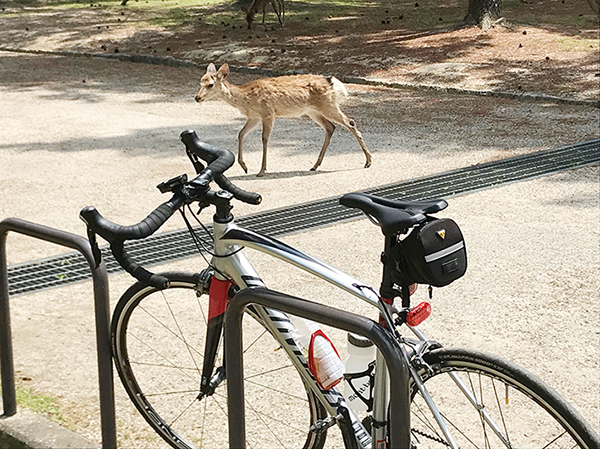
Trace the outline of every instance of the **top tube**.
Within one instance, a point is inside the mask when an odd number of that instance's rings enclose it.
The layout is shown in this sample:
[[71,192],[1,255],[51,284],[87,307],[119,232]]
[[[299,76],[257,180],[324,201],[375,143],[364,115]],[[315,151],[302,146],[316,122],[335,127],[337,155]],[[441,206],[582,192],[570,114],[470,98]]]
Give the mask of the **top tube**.
[[376,290],[345,273],[317,259],[273,238],[239,227],[233,223],[222,224],[214,223],[215,251],[220,255],[225,255],[229,253],[232,245],[239,245],[260,251],[296,266],[341,288],[375,307],[380,308],[379,296]]

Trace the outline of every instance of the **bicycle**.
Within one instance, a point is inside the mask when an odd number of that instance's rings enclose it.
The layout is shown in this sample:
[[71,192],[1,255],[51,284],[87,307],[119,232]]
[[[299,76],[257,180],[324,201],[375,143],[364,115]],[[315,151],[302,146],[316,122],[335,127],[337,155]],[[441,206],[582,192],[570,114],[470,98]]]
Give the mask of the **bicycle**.
[[[474,350],[446,348],[428,339],[417,326],[427,316],[427,306],[409,306],[414,281],[423,276],[406,265],[411,256],[404,254],[415,245],[412,231],[435,221],[433,215],[448,206],[445,200],[410,202],[390,200],[357,193],[342,196],[340,203],[362,210],[382,230],[385,237],[382,282],[379,291],[328,265],[277,240],[237,226],[231,212],[233,198],[252,204],[260,204],[261,196],[238,188],[223,175],[235,160],[231,153],[200,141],[194,131],[185,131],[180,136],[198,175],[190,181],[185,174],[158,185],[160,191],[174,195],[135,226],[121,226],[105,219],[91,206],[80,211],[94,249],[99,254],[96,233],[109,242],[112,253],[124,269],[138,279],[119,299],[112,318],[112,345],[117,371],[128,395],[148,424],[173,448],[227,447],[226,386],[227,373],[220,348],[227,302],[240,290],[266,287],[242,250],[248,247],[280,259],[317,276],[367,302],[379,312],[379,324],[388,330],[389,339],[408,368],[411,447],[600,448],[600,438],[575,409],[542,381],[508,361]],[[332,428],[339,425],[345,447],[370,448],[387,447],[389,398],[386,367],[380,352],[366,373],[371,380],[367,396],[361,397],[367,412],[354,412],[338,388],[324,389],[307,366],[307,357],[294,336],[298,333],[289,315],[277,310],[252,304],[247,310],[252,320],[244,320],[245,396],[248,447],[286,447],[323,448]],[[144,238],[152,234],[178,210],[200,251],[206,246],[184,212],[197,203],[201,209],[214,206],[212,258],[208,267],[199,273],[172,272],[153,274],[135,263],[125,249],[124,241]],[[466,270],[466,260],[449,259],[444,273],[460,277],[460,265]],[[445,256],[464,249],[458,242],[439,252]],[[409,338],[399,333],[404,324],[414,334]],[[218,192],[209,188],[213,180],[222,188]]]

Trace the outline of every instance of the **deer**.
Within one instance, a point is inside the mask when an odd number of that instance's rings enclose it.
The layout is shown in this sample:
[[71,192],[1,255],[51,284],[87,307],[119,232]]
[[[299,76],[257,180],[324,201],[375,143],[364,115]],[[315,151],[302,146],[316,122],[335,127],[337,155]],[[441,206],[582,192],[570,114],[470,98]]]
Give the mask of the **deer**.
[[285,11],[284,0],[254,0],[250,6],[246,9],[243,9],[246,14],[247,28],[251,29],[254,18],[257,13],[262,9],[262,23],[264,26],[267,3],[270,3],[275,13],[282,28],[284,27],[285,15]]
[[335,77],[310,74],[292,75],[258,79],[243,85],[236,85],[228,82],[229,68],[227,64],[223,64],[217,71],[214,64],[210,63],[200,81],[200,88],[194,99],[199,102],[214,98],[221,99],[237,109],[248,119],[238,135],[238,163],[247,175],[248,169],[243,160],[242,146],[244,137],[262,122],[262,141],[263,151],[261,168],[257,176],[263,176],[267,169],[267,144],[276,117],[299,117],[305,115],[325,130],[325,139],[315,164],[310,170],[315,171],[321,164],[336,127],[335,123],[345,126],[356,138],[366,158],[365,168],[371,167],[372,157],[353,119],[348,118],[341,110],[339,104],[348,94],[344,84]]

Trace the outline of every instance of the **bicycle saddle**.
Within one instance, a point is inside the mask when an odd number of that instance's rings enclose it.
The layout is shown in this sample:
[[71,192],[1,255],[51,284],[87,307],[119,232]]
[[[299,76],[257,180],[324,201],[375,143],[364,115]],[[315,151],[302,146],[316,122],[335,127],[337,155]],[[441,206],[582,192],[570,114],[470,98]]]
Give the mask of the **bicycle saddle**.
[[344,195],[340,199],[340,204],[347,207],[360,209],[369,217],[373,219],[381,228],[384,235],[388,236],[396,234],[401,231],[417,224],[425,220],[427,215],[438,212],[446,208],[448,204],[444,199],[436,199],[424,201],[409,201],[393,200],[363,193],[352,193]]

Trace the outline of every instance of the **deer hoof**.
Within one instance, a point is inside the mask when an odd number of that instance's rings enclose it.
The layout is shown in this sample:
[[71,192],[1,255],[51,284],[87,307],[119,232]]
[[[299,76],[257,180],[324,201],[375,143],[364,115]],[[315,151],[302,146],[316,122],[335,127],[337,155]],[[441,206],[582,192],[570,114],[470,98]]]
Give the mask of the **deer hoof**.
[[311,170],[309,171],[316,171],[317,167],[313,167],[309,169]]
[[263,177],[265,173],[264,171],[261,171],[255,176],[259,177]]
[[371,165],[371,161],[367,161],[364,167],[365,168],[369,168]]

